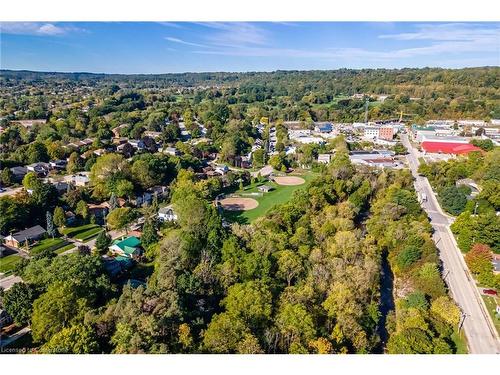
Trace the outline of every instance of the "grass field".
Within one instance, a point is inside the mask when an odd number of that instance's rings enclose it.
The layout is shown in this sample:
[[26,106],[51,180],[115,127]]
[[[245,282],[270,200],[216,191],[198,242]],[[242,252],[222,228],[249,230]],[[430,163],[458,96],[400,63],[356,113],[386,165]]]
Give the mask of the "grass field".
[[58,249],[61,247],[66,245],[67,243],[64,239],[60,238],[48,238],[41,241],[35,246],[30,249],[30,253],[31,255],[35,255],[45,251],[54,250]]
[[494,297],[482,295],[482,297],[486,305],[487,309],[498,332],[500,335],[500,318],[496,318],[496,301]]
[[456,354],[467,354],[468,352],[467,343],[465,335],[463,332],[459,333],[455,331],[451,336],[452,339],[456,347]]
[[22,257],[16,254],[11,254],[13,255],[9,255],[2,258],[0,258],[0,273],[4,273],[7,274],[11,272],[20,261],[21,263]]
[[229,221],[236,222],[243,224],[247,224],[264,215],[274,206],[287,202],[292,196],[295,191],[306,188],[316,175],[310,172],[299,176],[305,179],[305,183],[301,185],[291,186],[286,186],[280,185],[267,181],[263,183],[257,183],[245,186],[243,190],[237,190],[234,194],[240,194],[258,192],[258,186],[265,185],[272,186],[273,190],[260,196],[247,196],[258,201],[259,205],[257,208],[246,211],[225,211],[224,214]]
[[60,230],[61,234],[63,234],[69,237],[72,237],[78,240],[83,241],[93,237],[93,236],[98,234],[102,229],[99,225],[95,224],[86,224],[81,226],[75,227],[70,227]]
[[102,231],[103,231],[103,228],[99,227],[95,227],[97,228],[93,228],[81,233],[74,237],[78,240],[85,242],[95,237]]

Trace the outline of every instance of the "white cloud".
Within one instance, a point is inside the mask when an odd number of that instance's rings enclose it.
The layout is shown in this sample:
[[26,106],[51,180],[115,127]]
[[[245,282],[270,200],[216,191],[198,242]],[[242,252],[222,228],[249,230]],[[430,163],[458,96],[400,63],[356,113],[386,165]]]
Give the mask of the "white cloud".
[[50,23],[26,22],[0,22],[0,32],[7,34],[32,35],[45,36],[54,36],[63,35],[69,32],[78,31],[85,31],[82,29],[71,26],[61,26]]
[[204,45],[187,41],[174,37],[165,37],[166,40],[175,43],[182,44],[191,46],[202,47],[207,47]]
[[218,31],[209,34],[205,36],[207,43],[218,46],[233,47],[237,47],[245,45],[266,45],[269,41],[269,36],[268,32],[257,24],[242,22],[212,22],[208,23],[198,23],[201,25]]
[[[286,48],[274,47],[269,45],[257,45],[250,43],[230,43],[220,44],[213,49],[200,51],[193,51],[194,53],[236,56],[261,57],[312,58],[330,60],[338,59],[345,60],[371,61],[375,62],[405,59],[428,56],[432,57],[441,56],[448,58],[452,55],[458,55],[499,51],[500,45],[500,29],[496,27],[490,27],[467,24],[432,24],[428,25],[418,25],[416,32],[393,34],[383,34],[378,37],[382,39],[391,39],[401,41],[420,41],[420,46],[408,48],[395,47],[376,50],[355,47],[345,48],[329,48],[317,50]],[[209,27],[225,29],[227,26],[216,24]],[[260,38],[263,44],[266,39]]]

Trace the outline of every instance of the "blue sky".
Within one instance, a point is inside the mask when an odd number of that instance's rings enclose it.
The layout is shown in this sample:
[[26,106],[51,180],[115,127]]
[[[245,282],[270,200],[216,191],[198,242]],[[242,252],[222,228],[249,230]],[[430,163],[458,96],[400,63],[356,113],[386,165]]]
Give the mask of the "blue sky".
[[80,23],[10,23],[1,23],[0,47],[1,51],[0,61],[2,69],[23,69],[43,71],[125,73],[152,73],[222,71],[270,71],[280,69],[318,69],[361,68],[445,67],[456,68],[472,66],[500,66],[500,23],[439,23],[421,22],[392,23],[388,22],[372,23],[350,22],[312,23],[299,22],[279,23],[230,22],[190,23],[153,22],[137,23],[104,22]]

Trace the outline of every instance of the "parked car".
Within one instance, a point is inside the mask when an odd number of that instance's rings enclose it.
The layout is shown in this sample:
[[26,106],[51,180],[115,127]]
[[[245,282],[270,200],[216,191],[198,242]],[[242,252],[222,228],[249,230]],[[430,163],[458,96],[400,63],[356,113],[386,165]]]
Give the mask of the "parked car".
[[483,289],[483,293],[488,295],[497,296],[498,294],[496,290],[490,289]]

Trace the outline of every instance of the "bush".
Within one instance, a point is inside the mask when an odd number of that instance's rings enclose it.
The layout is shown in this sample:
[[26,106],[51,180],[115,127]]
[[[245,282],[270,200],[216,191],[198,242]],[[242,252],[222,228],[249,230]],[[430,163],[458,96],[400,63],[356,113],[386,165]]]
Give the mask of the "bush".
[[396,258],[397,263],[399,267],[403,269],[408,267],[412,265],[412,264],[420,259],[422,253],[420,249],[418,247],[414,246],[408,246],[402,250],[398,255]]

